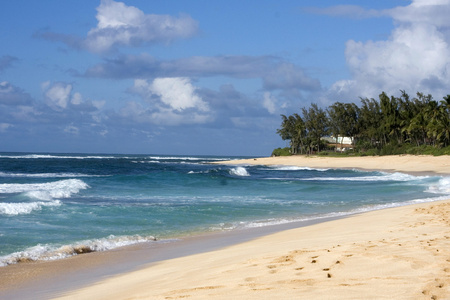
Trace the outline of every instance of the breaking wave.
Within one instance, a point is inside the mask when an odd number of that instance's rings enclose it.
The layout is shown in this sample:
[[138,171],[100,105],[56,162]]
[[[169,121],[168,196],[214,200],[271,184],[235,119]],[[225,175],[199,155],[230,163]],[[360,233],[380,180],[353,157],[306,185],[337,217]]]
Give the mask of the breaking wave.
[[242,167],[237,167],[230,169],[229,173],[232,175],[239,176],[250,176],[246,168]]
[[436,194],[445,194],[450,195],[450,177],[445,177],[441,179],[440,179],[437,184],[430,185],[427,191],[428,192]]
[[59,155],[39,154],[30,154],[26,155],[0,155],[0,158],[21,159],[107,159],[122,158],[124,157],[112,156],[81,156],[63,155]]
[[56,201],[45,202],[41,201],[37,202],[25,203],[0,203],[0,214],[13,216],[14,215],[29,214],[33,211],[42,209],[42,207],[46,207],[59,206],[62,204],[59,200],[54,200]]
[[77,173],[34,173],[36,174],[30,173],[16,173],[4,172],[0,172],[0,177],[8,177],[29,178],[61,178],[82,177],[99,177],[104,175],[92,175]]
[[307,167],[289,166],[281,166],[283,165],[278,166],[274,165],[276,166],[270,166],[269,168],[270,170],[283,171],[300,171],[304,170],[319,171],[326,171],[330,169],[325,168],[315,168]]
[[0,184],[0,194],[24,193],[28,197],[36,199],[49,201],[55,199],[65,198],[69,198],[72,194],[77,193],[81,190],[89,187],[86,183],[81,180],[77,179],[68,179],[53,182],[43,183],[30,183],[26,184],[12,183],[13,184],[8,183]]
[[311,181],[400,181],[404,182],[425,179],[430,177],[428,176],[415,176],[407,174],[401,173],[381,173],[382,175],[365,176],[345,177],[321,177],[303,178],[298,180]]
[[93,252],[110,250],[116,248],[152,241],[156,241],[156,238],[152,236],[143,237],[138,235],[128,236],[116,236],[112,235],[106,238],[96,239],[78,242],[73,244],[60,246],[50,245],[43,245],[39,244],[33,247],[28,248],[23,251],[16,252],[5,256],[0,257],[0,267],[21,262],[27,262],[43,260],[54,260],[66,258],[71,256]]

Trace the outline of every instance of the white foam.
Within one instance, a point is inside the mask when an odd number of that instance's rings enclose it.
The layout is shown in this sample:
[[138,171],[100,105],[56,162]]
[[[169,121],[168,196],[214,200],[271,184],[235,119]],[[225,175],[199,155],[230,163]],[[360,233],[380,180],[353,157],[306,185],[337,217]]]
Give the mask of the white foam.
[[343,177],[323,177],[303,178],[298,180],[313,181],[402,181],[402,182],[418,180],[422,179],[429,178],[429,176],[415,176],[407,174],[401,173],[380,173],[383,175],[367,176]]
[[37,210],[41,210],[43,206],[60,206],[61,204],[62,203],[58,200],[54,200],[56,201],[45,202],[39,201],[41,202],[21,203],[0,203],[0,214],[5,215],[10,215],[10,216],[14,215],[29,214],[33,211]]
[[43,245],[39,244],[33,247],[28,248],[23,251],[16,252],[5,256],[0,257],[0,267],[24,261],[53,260],[61,259],[80,254],[99,251],[104,251],[125,246],[152,241],[156,241],[155,237],[151,236],[145,236],[143,237],[138,235],[128,236],[116,236],[112,235],[106,238],[88,240],[68,245],[59,246],[53,245]]
[[82,189],[85,189],[89,187],[86,183],[81,180],[77,179],[69,179],[52,182],[44,183],[20,184],[16,183],[12,184],[0,184],[0,193],[25,193],[28,197],[35,198],[41,200],[50,200],[62,198],[69,198],[72,194],[77,193]]
[[445,194],[450,195],[450,177],[445,177],[441,179],[436,184],[430,185],[427,191],[428,192],[438,194]]
[[440,196],[442,197],[437,197],[417,199],[394,203],[377,204],[364,206],[354,209],[347,211],[340,211],[328,213],[320,214],[316,214],[308,216],[304,216],[297,218],[276,218],[265,220],[259,220],[244,222],[240,222],[236,223],[228,224],[221,223],[219,228],[217,227],[211,228],[214,230],[230,230],[250,228],[261,227],[291,223],[298,222],[317,220],[328,218],[334,218],[347,216],[362,213],[384,209],[389,208],[398,207],[416,204],[423,203],[433,202],[448,199],[448,196]]
[[330,169],[322,168],[315,168],[307,167],[291,166],[275,165],[273,166],[269,166],[269,169],[280,171],[300,171],[304,170],[321,171],[326,171]]
[[247,168],[241,167],[237,167],[230,169],[229,173],[232,175],[239,176],[250,176],[250,175],[246,169]]
[[160,161],[158,160],[180,160],[197,161],[201,161],[199,160],[205,161],[203,160],[210,161],[222,161],[229,160],[229,158],[225,158],[209,157],[195,157],[183,156],[177,157],[179,156],[150,156],[147,158],[152,159]]
[[37,154],[30,154],[26,155],[0,155],[0,158],[22,159],[47,159],[51,158],[60,159],[117,159],[124,158],[126,157],[114,156],[79,156],[57,155]]
[[26,173],[16,173],[4,172],[0,172],[0,177],[19,177],[40,178],[61,178],[82,177],[101,177],[104,175],[92,175],[77,173],[38,173],[34,174]]

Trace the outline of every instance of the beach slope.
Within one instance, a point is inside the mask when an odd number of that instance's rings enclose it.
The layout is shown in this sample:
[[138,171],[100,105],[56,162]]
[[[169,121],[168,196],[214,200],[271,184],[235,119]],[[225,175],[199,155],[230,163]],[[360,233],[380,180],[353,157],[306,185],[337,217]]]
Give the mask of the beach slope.
[[413,155],[372,156],[356,157],[338,157],[316,156],[309,156],[299,155],[297,156],[289,156],[271,157],[236,160],[218,162],[218,164],[264,165],[284,165],[315,168],[325,168],[346,169],[353,168],[367,170],[382,170],[392,172],[421,173],[446,174],[450,174],[450,156],[446,155],[441,156]]
[[450,200],[431,203],[425,203],[370,212],[341,219],[277,233],[248,242],[211,252],[173,259],[146,266],[140,270],[110,278],[85,288],[62,295],[61,299],[253,299],[439,299],[445,299],[450,293]]

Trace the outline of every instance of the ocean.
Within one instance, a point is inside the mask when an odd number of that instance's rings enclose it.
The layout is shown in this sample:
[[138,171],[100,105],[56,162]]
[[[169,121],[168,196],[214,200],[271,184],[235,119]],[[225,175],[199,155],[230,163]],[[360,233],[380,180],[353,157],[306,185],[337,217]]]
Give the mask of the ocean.
[[93,251],[102,251],[139,243],[170,243],[179,239],[204,233],[237,230],[308,220],[315,220],[422,202],[433,201],[450,198],[450,177],[440,176],[415,176],[406,174],[353,170],[319,169],[285,166],[252,166],[219,164],[221,161],[238,159],[243,157],[140,155],[62,154],[0,153],[0,266],[33,260],[54,260]]

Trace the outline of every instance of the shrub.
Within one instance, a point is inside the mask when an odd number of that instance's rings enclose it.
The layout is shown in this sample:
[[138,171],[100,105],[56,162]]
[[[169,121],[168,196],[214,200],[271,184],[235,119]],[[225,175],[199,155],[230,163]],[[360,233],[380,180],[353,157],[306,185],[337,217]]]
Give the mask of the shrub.
[[273,156],[289,156],[291,155],[290,148],[288,147],[284,147],[286,148],[278,148],[273,150],[272,155]]

